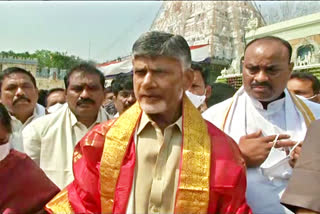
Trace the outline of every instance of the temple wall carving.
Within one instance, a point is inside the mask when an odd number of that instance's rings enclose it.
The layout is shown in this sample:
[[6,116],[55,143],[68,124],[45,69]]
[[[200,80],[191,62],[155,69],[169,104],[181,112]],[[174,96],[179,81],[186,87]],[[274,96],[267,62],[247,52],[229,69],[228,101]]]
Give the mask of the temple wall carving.
[[165,1],[162,6],[161,10],[151,26],[151,30],[158,30],[181,35],[188,41],[189,45],[210,44],[209,53],[207,54],[213,57],[213,58],[231,60],[243,55],[245,33],[264,25],[263,20],[251,2],[237,1]]

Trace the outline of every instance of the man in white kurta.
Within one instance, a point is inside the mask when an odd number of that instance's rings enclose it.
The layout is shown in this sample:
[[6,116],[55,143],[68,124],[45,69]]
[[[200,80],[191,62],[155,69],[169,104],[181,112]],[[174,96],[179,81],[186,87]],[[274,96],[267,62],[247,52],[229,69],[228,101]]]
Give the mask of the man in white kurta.
[[101,106],[104,96],[104,77],[102,73],[89,65],[83,64],[72,69],[66,79],[66,89],[67,103],[58,111],[38,119],[31,123],[23,130],[24,148],[26,152],[40,167],[53,182],[61,189],[73,180],[72,164],[73,152],[76,143],[95,125],[110,118]]
[[247,164],[247,200],[254,213],[289,213],[290,211],[283,207],[280,203],[280,197],[286,186],[292,170],[291,165],[298,156],[293,149],[290,154],[288,146],[293,146],[304,139],[307,127],[313,119],[320,117],[320,106],[312,102],[306,100],[302,100],[289,93],[285,87],[292,71],[293,66],[290,62],[291,50],[290,44],[283,40],[273,37],[267,37],[255,40],[247,45],[245,52],[243,67],[243,82],[244,86],[240,88],[233,98],[231,98],[210,108],[202,116],[231,136],[239,145]]
[[1,101],[4,105],[8,111],[11,117],[12,134],[10,141],[13,148],[23,153],[23,148],[22,131],[29,123],[39,117],[45,115],[45,108],[37,103],[38,97],[38,90],[36,85],[36,81],[31,73],[21,68],[17,67],[11,67],[6,69],[1,73],[0,78],[0,88],[1,96],[0,94]]

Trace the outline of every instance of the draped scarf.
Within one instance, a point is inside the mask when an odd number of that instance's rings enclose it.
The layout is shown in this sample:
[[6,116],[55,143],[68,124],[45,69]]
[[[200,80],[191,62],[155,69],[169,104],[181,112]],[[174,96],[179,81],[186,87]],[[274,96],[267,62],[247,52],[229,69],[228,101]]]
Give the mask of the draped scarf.
[[[210,185],[211,141],[208,131],[207,125],[200,113],[193,105],[185,95],[182,104],[182,140],[179,179],[175,202],[174,213],[207,213],[209,205],[210,191]],[[121,115],[114,123],[110,123],[110,128],[106,133],[104,137],[104,142],[99,171],[99,191],[101,204],[100,213],[124,213],[127,206],[132,183],[135,159],[134,137],[136,128],[139,124],[142,111],[137,101],[136,103]],[[71,213],[77,205],[68,200],[68,195],[75,191],[70,186],[55,197],[46,207],[48,211],[67,213]],[[74,158],[74,172],[75,170],[75,164],[84,157],[75,151]],[[83,210],[80,204],[78,210]],[[84,142],[88,144],[95,142]]]

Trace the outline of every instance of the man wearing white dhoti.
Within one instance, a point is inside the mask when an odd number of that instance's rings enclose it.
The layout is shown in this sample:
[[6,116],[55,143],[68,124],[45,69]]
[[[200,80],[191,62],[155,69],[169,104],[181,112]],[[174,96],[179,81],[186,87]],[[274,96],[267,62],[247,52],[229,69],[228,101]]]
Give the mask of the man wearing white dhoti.
[[292,48],[288,42],[277,37],[268,36],[251,41],[246,47],[244,56],[243,67],[243,85],[237,92],[234,97],[229,99],[210,108],[203,113],[203,117],[219,127],[232,137],[239,145],[247,164],[247,200],[254,213],[290,213],[290,211],[280,204],[280,197],[286,187],[291,174],[293,164],[299,155],[294,148],[304,139],[307,127],[311,121],[320,116],[320,105],[305,100],[301,100],[294,95],[289,93],[285,87],[293,69],[293,63],[290,63],[291,59]]

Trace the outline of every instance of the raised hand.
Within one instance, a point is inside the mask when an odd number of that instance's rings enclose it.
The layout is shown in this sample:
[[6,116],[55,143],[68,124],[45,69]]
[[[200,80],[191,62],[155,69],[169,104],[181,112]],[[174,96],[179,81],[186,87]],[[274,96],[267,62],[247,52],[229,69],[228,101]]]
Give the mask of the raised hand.
[[[241,137],[239,141],[239,145],[240,149],[248,167],[256,167],[261,165],[266,159],[274,143],[274,139],[275,141],[276,135],[264,136],[262,136],[262,131],[260,130],[258,131]],[[293,146],[296,142],[289,140],[290,136],[286,134],[280,134],[275,145],[276,148],[284,148]]]

